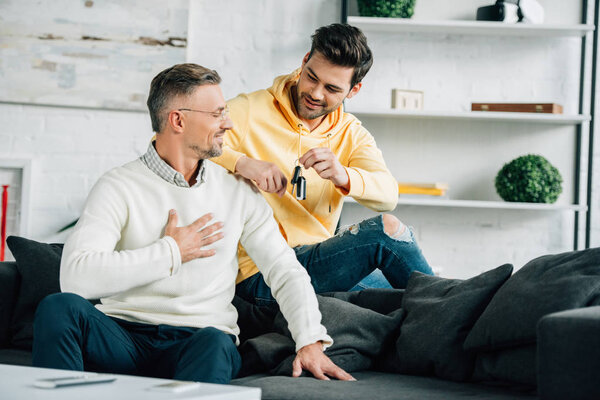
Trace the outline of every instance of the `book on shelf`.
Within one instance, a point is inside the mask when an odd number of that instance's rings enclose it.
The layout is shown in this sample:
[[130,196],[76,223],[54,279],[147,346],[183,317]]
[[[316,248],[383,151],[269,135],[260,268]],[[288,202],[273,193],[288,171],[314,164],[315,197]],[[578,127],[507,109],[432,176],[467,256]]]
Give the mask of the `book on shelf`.
[[563,106],[555,103],[472,103],[471,108],[472,111],[483,111],[506,112],[519,112],[540,113],[563,114]]
[[408,183],[398,182],[398,193],[406,195],[419,195],[440,196],[444,196],[448,188],[448,184],[444,183]]

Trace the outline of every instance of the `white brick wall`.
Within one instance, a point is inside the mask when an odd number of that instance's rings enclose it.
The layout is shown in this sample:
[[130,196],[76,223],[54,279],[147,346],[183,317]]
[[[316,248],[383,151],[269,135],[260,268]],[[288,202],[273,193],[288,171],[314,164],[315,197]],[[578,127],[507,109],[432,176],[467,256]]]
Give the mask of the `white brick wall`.
[[[453,38],[442,38],[437,45],[426,44],[423,38],[408,34],[400,54],[392,37],[380,46],[372,40],[377,56],[374,69],[368,77],[363,90],[350,105],[388,103],[391,86],[426,89],[426,107],[460,110],[474,99],[499,94],[504,98],[510,98],[511,93],[522,93],[523,100],[529,94],[564,103],[576,96],[576,75],[561,75],[559,70],[571,68],[578,51],[571,48],[568,39],[551,40],[543,39],[515,46],[506,39],[495,42],[482,38],[466,43]],[[44,240],[52,237],[54,232],[78,216],[86,196],[96,179],[109,168],[128,161],[144,152],[151,134],[149,118],[144,112],[127,112],[0,104],[0,158],[32,158],[35,162],[32,189],[32,237]],[[286,73],[298,66],[310,43],[309,37],[316,27],[339,20],[340,2],[332,0],[314,0],[299,2],[268,0],[229,0],[225,1],[191,0],[188,59],[217,69],[224,79],[223,87],[226,97],[268,86],[276,75]],[[571,243],[572,217],[567,213],[534,213],[521,211],[455,210],[418,207],[409,207],[396,210],[398,216],[417,230],[417,236],[432,264],[441,267],[445,276],[467,277],[505,262],[513,262],[517,266],[537,255],[569,248]],[[499,51],[509,54],[499,65],[510,68],[509,58],[519,58],[538,67],[539,77],[520,66],[527,79],[520,83],[508,78],[503,84],[477,67],[477,63]],[[418,1],[416,18],[439,20],[450,13],[467,14],[469,10],[492,2],[485,0],[448,2],[444,0]],[[574,2],[543,1],[549,20],[577,19],[580,10]],[[594,245],[600,245],[600,144],[595,151]],[[384,149],[387,162],[400,173],[404,164],[391,149],[396,142],[393,136],[372,131]],[[463,186],[465,195],[474,193],[484,198],[494,196],[492,189],[477,181],[469,187],[467,178],[453,183],[456,188]],[[348,205],[344,215],[345,224],[372,214],[356,205]],[[428,133],[419,139],[435,146],[435,124],[429,122]],[[472,132],[453,132],[456,138],[476,140]],[[428,169],[410,167],[408,176],[418,176]],[[514,136],[525,140],[524,127],[520,126]],[[428,122],[415,122],[415,135]],[[459,169],[467,168],[460,157],[455,160]],[[442,87],[446,97],[436,95],[436,87]],[[472,80],[479,84],[459,84],[461,80]],[[474,143],[472,151],[481,151]],[[569,164],[561,158],[558,163]]]
[[56,231],[79,216],[81,209],[89,191],[99,176],[110,168],[120,165],[142,154],[145,150],[152,133],[148,114],[141,112],[123,112],[17,105],[0,104],[0,124],[2,131],[0,138],[0,158],[29,158],[33,160],[33,171],[31,191],[32,204],[31,223],[31,237],[39,239],[47,239],[53,237]]

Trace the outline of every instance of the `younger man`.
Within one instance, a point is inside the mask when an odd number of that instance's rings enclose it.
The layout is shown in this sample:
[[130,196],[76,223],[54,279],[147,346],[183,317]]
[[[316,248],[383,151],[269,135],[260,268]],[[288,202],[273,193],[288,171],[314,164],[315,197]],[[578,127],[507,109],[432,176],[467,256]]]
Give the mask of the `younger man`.
[[[349,290],[378,268],[393,287],[404,288],[412,271],[431,273],[431,269],[422,254],[411,231],[393,215],[386,214],[366,220],[335,236],[334,232],[339,220],[345,195],[350,196],[362,205],[376,211],[390,211],[396,207],[398,193],[396,181],[387,168],[373,137],[353,115],[343,112],[343,101],[356,95],[362,87],[361,81],[371,67],[373,59],[365,37],[358,28],[342,24],[333,24],[318,29],[312,37],[312,47],[302,60],[302,67],[289,75],[276,78],[271,88],[239,96],[228,102],[234,126],[225,136],[225,151],[215,162],[255,182],[273,209],[280,230],[309,274],[316,292]],[[236,293],[247,300],[262,303],[274,301],[265,279],[242,247],[239,256],[240,268]],[[287,182],[297,166],[303,167],[302,174],[306,181],[306,199],[297,199],[297,190]],[[389,286],[380,274],[373,286]]]

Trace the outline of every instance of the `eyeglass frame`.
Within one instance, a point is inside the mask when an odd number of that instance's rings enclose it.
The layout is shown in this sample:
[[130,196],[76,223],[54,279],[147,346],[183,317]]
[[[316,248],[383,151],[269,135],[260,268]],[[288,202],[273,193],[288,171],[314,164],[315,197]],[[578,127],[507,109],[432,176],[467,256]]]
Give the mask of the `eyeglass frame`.
[[209,111],[197,110],[186,108],[181,108],[176,110],[181,111],[187,111],[198,112],[202,113],[211,114],[213,117],[218,118],[220,117],[221,121],[225,121],[229,116],[229,108],[230,107],[226,106],[220,111]]

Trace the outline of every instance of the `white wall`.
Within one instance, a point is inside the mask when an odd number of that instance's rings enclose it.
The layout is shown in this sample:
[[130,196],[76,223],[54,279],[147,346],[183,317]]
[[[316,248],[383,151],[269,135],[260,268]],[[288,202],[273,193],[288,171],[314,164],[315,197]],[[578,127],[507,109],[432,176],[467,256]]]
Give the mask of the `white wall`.
[[[523,100],[533,95],[570,105],[576,93],[577,72],[572,67],[578,60],[577,50],[573,50],[569,39],[528,39],[516,44],[507,39],[439,37],[435,44],[427,44],[428,39],[414,35],[378,39],[367,33],[377,57],[372,72],[368,75],[362,92],[348,106],[387,104],[391,87],[399,85],[426,90],[425,105],[430,109],[465,109],[474,98],[497,96],[507,99],[518,92]],[[32,238],[43,239],[51,237],[55,231],[78,216],[88,192],[100,173],[144,153],[151,131],[147,113],[5,104],[0,104],[0,158],[33,158],[35,163],[32,190]],[[218,70],[224,79],[223,87],[226,97],[269,86],[276,75],[285,74],[297,67],[310,44],[310,36],[316,27],[340,20],[340,0],[310,0],[299,2],[272,0],[226,0],[222,1],[190,0],[188,59]],[[571,241],[572,215],[568,213],[437,209],[417,207],[404,207],[396,211],[400,218],[417,228],[418,238],[432,264],[441,268],[446,276],[465,277],[507,261],[520,264],[537,255],[569,248]],[[448,159],[465,145],[477,162],[488,157],[496,163],[508,157],[521,146],[527,148],[547,137],[544,128],[534,125],[529,127],[536,134],[528,136],[527,127],[507,123],[494,126],[493,131],[480,122],[468,127],[427,121],[405,124],[409,145],[418,147],[420,142],[434,147],[442,141],[449,146]],[[388,122],[365,119],[365,125],[373,131],[394,174],[430,180],[429,170],[449,174],[440,178],[450,181],[452,175],[443,168],[413,167],[417,160],[410,147],[396,150],[397,140],[393,135],[381,133]],[[416,19],[464,18],[478,6],[494,2],[485,0],[423,0],[417,2]],[[461,197],[493,199],[496,194],[485,177],[500,166],[483,166],[482,175],[451,181],[452,190]],[[507,69],[513,59],[519,59],[539,70],[540,76],[521,66],[519,72],[526,75],[527,82],[508,77],[501,83],[477,66],[498,63]],[[576,23],[580,12],[578,2],[542,1],[549,22]],[[597,147],[595,154],[595,196],[594,233],[595,245],[600,245],[600,211],[597,206],[600,193],[600,151]],[[570,156],[572,147],[571,133],[554,127],[559,144],[554,146]],[[344,213],[345,223],[369,216],[369,212],[355,205],[348,205]],[[163,7],[149,2],[146,11],[149,16],[164,13]],[[470,168],[459,154],[452,162],[460,172]],[[549,153],[562,168],[570,168],[568,158],[561,158],[558,153]],[[511,143],[505,153],[497,151],[506,136]],[[450,135],[442,138],[434,133],[449,128]],[[429,152],[420,152],[429,162],[434,163]],[[51,3],[66,6],[69,0],[57,0]],[[568,191],[560,201],[570,202]],[[551,145],[543,151],[553,152]],[[495,52],[507,54],[498,58]]]
[[[152,134],[149,118],[144,110],[150,81],[159,71],[175,63],[185,61],[188,0],[138,0],[72,1],[2,0],[0,4],[0,159],[32,159],[30,230],[25,233],[18,231],[15,224],[9,225],[8,234],[25,234],[37,240],[64,240],[64,235],[56,235],[57,231],[78,217],[91,187],[103,172],[138,157],[145,151]],[[13,192],[17,187],[10,187],[12,202],[17,200]],[[132,108],[139,111],[110,111]],[[57,106],[32,105],[52,104]]]
[[[565,105],[565,113],[577,114],[580,44],[578,38],[522,38],[408,34],[385,34],[366,32],[375,57],[374,66],[366,78],[361,93],[346,104],[348,108],[389,108],[391,87],[425,90],[425,108],[429,110],[468,111],[472,101],[533,101],[556,102]],[[402,181],[443,181],[451,184],[450,197],[460,199],[499,200],[493,185],[493,178],[503,164],[520,155],[533,152],[546,156],[562,173],[565,183],[559,203],[567,204],[573,201],[573,162],[575,129],[571,126],[550,127],[537,124],[432,121],[406,121],[363,118],[364,125],[374,134],[392,172]],[[230,1],[226,4],[200,0],[191,0],[188,59],[199,63],[216,60],[215,66],[223,76],[226,96],[269,86],[273,77],[296,66],[309,47],[308,37],[317,26],[339,20],[339,1],[304,1],[302,9],[319,10],[317,23],[297,17],[310,12],[299,10],[298,3],[271,1]],[[572,212],[504,211],[403,206],[394,211],[402,220],[414,227],[419,241],[431,263],[446,276],[467,277],[505,262],[513,262],[517,268],[530,259],[545,253],[572,249],[574,216]],[[474,19],[476,7],[493,3],[486,0],[429,0],[417,1],[415,20]],[[579,2],[542,1],[548,23],[578,24],[581,12]],[[343,212],[342,223],[346,224],[375,214],[351,203]]]
[[188,60],[217,70],[223,79],[222,88],[226,98],[233,97],[239,93],[253,91],[271,86],[274,77],[289,73],[300,66],[303,57],[310,48],[310,37],[318,27],[340,21],[341,3],[337,0],[303,0],[303,2],[270,0],[230,0],[218,2],[210,0],[191,0],[189,13]]

